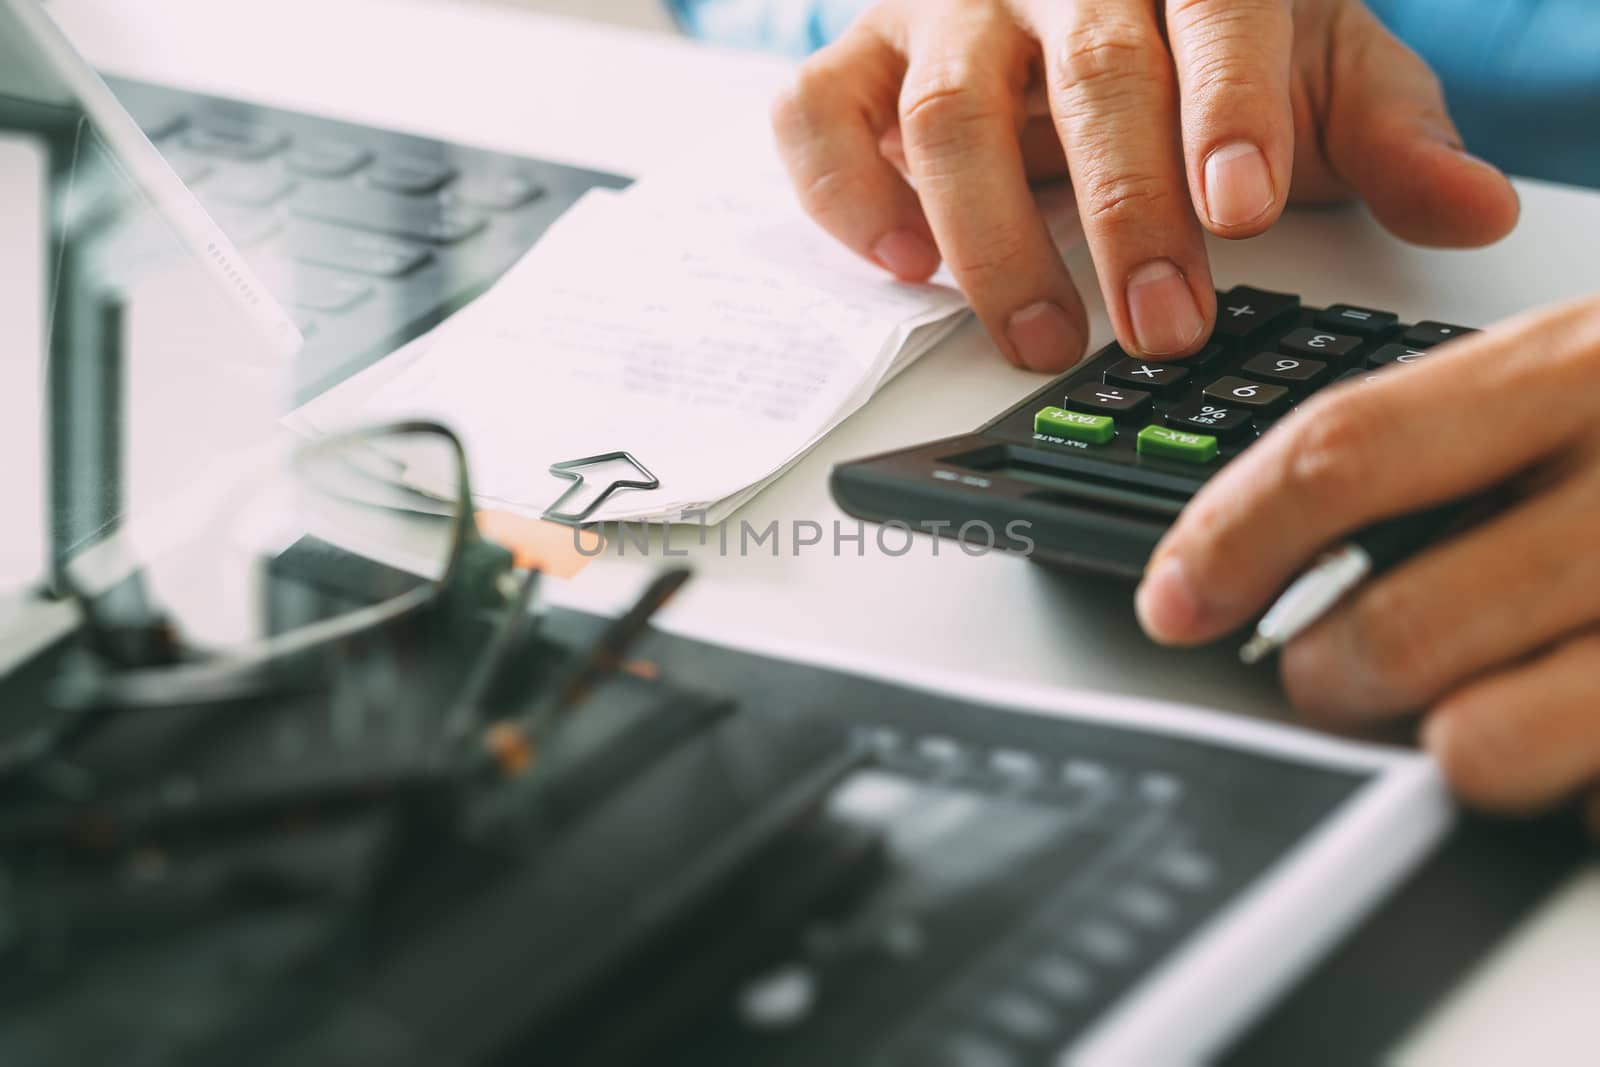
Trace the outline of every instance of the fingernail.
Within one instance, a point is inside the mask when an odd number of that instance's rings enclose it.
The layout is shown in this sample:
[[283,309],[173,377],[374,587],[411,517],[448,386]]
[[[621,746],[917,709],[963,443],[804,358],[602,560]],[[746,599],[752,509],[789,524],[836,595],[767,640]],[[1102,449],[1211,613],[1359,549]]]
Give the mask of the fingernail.
[[922,279],[933,273],[938,267],[940,259],[938,251],[930,241],[921,235],[909,230],[896,230],[885,235],[872,247],[873,256],[879,264],[898,277],[910,279]]
[[1164,259],[1147,262],[1130,273],[1126,288],[1129,311],[1137,344],[1143,354],[1154,356],[1174,354],[1192,347],[1199,339],[1204,327],[1203,316],[1183,274],[1173,262]]
[[1233,228],[1253,222],[1267,212],[1274,202],[1275,194],[1271,174],[1263,153],[1253,144],[1238,140],[1219,147],[1207,157],[1204,169],[1205,196],[1209,218],[1213,226],[1220,228]]
[[1007,325],[1006,336],[1018,358],[1026,367],[1038,371],[1052,371],[1065,367],[1078,355],[1079,337],[1072,321],[1060,306],[1052,302],[1040,301],[1026,307],[1012,315]]
[[1175,556],[1169,556],[1156,564],[1143,580],[1137,590],[1135,600],[1136,613],[1144,632],[1157,641],[1178,640],[1192,632],[1200,620],[1202,607],[1182,560]]

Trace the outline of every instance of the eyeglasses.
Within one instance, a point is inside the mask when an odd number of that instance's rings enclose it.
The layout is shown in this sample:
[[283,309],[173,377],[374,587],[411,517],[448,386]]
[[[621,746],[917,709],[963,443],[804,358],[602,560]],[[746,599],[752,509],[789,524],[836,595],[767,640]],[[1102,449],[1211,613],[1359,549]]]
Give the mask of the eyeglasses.
[[459,438],[440,423],[417,421],[384,425],[290,446],[275,447],[222,465],[179,498],[148,509],[71,564],[67,590],[82,611],[84,643],[52,688],[55,711],[47,725],[0,749],[0,779],[47,759],[113,712],[226,703],[321,684],[339,661],[336,652],[348,642],[436,613],[457,621],[503,611],[520,597],[510,552],[482,537],[475,522],[467,457]]

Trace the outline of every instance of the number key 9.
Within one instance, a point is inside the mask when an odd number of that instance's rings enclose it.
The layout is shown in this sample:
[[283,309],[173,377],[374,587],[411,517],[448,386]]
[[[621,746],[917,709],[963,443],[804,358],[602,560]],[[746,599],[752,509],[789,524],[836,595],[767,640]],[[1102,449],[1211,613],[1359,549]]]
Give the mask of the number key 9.
[[1297,393],[1319,385],[1327,375],[1328,365],[1321,361],[1298,356],[1289,356],[1273,353],[1261,353],[1244,363],[1240,373],[1267,383],[1286,386]]

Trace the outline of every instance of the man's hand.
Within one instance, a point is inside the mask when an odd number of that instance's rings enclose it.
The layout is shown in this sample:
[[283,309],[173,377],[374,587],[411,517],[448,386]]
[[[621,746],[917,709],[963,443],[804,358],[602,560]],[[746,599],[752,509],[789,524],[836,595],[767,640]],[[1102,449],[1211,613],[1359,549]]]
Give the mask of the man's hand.
[[1588,790],[1590,823],[1600,834],[1600,298],[1532,314],[1434,351],[1414,365],[1382,372],[1375,381],[1332,388],[1303,405],[1221,472],[1191,503],[1155,552],[1136,601],[1144,628],[1159,641],[1186,645],[1218,638],[1250,620],[1317,552],[1376,520],[1498,488],[1511,500],[1501,511],[1371,581],[1285,650],[1280,666],[1287,692],[1303,712],[1330,725],[1357,726],[1407,712],[1424,711],[1422,736],[1458,792],[1470,803],[1509,812],[1535,810]]
[[1512,228],[1519,205],[1500,172],[1463,152],[1432,73],[1356,0],[880,0],[834,45],[814,55],[773,111],[780,148],[806,210],[843,243],[905,280],[925,280],[944,258],[1003,354],[1041,372],[1063,370],[1080,356],[1086,343],[1086,312],[1029,193],[1029,181],[1070,174],[1111,321],[1124,348],[1148,357],[1181,356],[1199,348],[1215,316],[1215,298],[1201,228],[1227,238],[1249,237],[1272,225],[1290,198],[1321,201],[1359,195],[1396,235],[1426,244],[1468,246],[1492,242]]

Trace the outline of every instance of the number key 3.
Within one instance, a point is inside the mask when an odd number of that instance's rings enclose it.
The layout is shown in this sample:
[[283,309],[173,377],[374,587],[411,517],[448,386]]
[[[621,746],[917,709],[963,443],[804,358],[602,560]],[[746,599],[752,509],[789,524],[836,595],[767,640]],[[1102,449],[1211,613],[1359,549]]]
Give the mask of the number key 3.
[[1307,328],[1301,328],[1289,332],[1278,341],[1277,348],[1287,355],[1299,355],[1337,363],[1342,362],[1361,346],[1361,338]]

